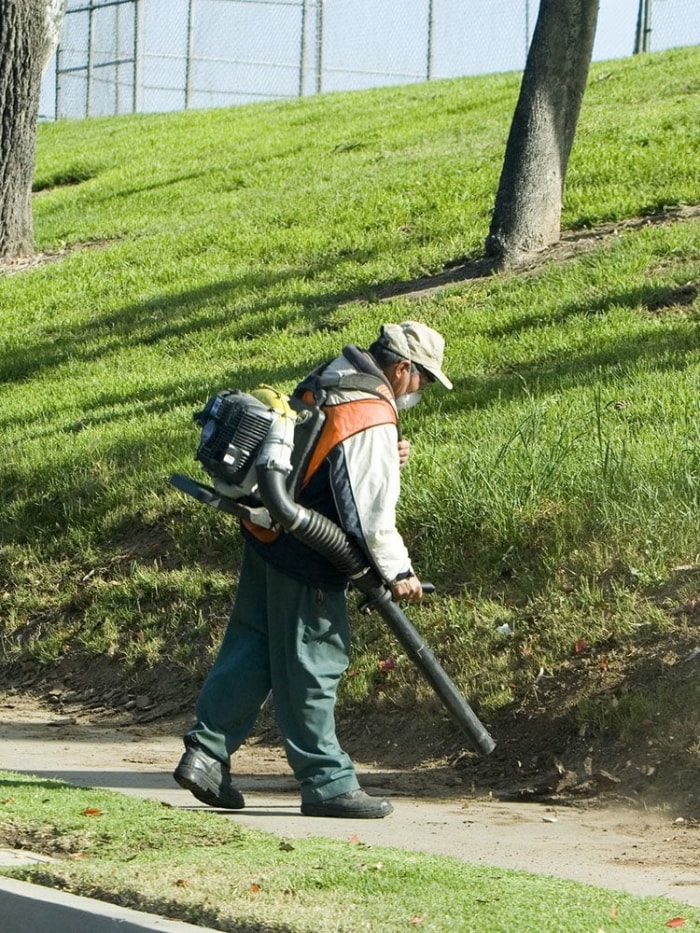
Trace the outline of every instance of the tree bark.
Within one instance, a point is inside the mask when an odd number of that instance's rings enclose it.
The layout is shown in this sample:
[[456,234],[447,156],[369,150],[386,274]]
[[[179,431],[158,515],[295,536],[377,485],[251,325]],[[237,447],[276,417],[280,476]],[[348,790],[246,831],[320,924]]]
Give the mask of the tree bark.
[[0,261],[31,255],[33,244],[31,192],[35,161],[36,130],[42,72],[54,48],[64,7],[63,0],[0,0]]
[[590,66],[600,0],[541,0],[540,9],[521,85],[520,93],[510,131],[489,235],[486,241],[486,252],[501,267],[509,267],[526,262],[529,254],[542,250],[559,241],[562,199],[566,173]]

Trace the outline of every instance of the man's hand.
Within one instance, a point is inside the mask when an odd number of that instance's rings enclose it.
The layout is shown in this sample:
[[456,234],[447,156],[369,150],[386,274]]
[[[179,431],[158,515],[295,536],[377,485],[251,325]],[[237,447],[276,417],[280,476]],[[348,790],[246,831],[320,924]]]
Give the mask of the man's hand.
[[411,576],[396,582],[390,584],[392,599],[396,602],[404,601],[409,602],[417,602],[421,600],[423,594],[421,582],[416,576]]
[[400,469],[404,468],[408,462],[410,454],[410,441],[401,438],[398,442],[399,465]]

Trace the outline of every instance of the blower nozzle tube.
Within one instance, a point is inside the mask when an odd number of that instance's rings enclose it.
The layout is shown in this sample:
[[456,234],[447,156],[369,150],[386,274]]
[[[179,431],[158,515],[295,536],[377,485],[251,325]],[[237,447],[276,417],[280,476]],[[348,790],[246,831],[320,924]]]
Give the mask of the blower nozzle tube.
[[486,756],[494,750],[495,742],[400,607],[392,600],[390,590],[367,561],[359,547],[330,519],[293,501],[284,482],[291,469],[289,454],[291,448],[289,431],[293,439],[293,420],[282,416],[271,429],[260,451],[256,464],[259,495],[274,521],[301,541],[327,558],[351,579],[353,585],[368,598],[368,602],[385,620],[411,659],[431,685],[445,707],[479,753]]

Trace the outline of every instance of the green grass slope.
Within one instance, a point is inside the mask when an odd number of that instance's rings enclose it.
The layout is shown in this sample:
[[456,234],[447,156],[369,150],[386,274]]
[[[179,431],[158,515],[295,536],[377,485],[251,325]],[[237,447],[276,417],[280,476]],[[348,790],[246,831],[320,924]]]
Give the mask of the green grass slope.
[[[444,332],[453,393],[436,390],[403,423],[414,453],[403,478],[400,524],[421,575],[436,582],[440,593],[411,614],[449,671],[483,716],[504,730],[530,707],[590,735],[643,736],[660,707],[684,763],[695,750],[697,690],[692,677],[665,680],[696,640],[700,477],[698,282],[700,262],[700,130],[700,49],[693,47],[593,67],[568,174],[563,220],[572,255],[515,275],[476,279],[424,296],[379,300],[390,287],[479,255],[486,234],[520,78],[509,74],[212,111],[59,123],[40,126],[34,209],[37,245],[44,261],[0,275],[0,423],[2,427],[0,554],[2,660],[8,670],[110,659],[118,671],[177,669],[197,679],[209,665],[232,598],[240,544],[234,522],[185,498],[167,483],[172,471],[195,473],[193,411],[223,386],[250,389],[262,381],[289,391],[306,370],[350,341],[367,345],[383,321],[420,318]],[[356,619],[354,665],[343,689],[342,710],[413,711],[417,694],[425,722],[441,713],[379,621],[370,616]],[[390,654],[397,664],[388,674],[377,663]]]

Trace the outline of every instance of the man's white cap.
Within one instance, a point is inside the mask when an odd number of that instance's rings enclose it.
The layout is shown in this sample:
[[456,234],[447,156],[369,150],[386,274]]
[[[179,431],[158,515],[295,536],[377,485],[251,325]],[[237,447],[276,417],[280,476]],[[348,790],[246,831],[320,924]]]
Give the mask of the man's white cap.
[[423,368],[436,380],[450,390],[454,386],[442,370],[445,341],[437,331],[419,322],[406,321],[399,324],[384,324],[381,329],[381,340],[387,348],[401,357]]

